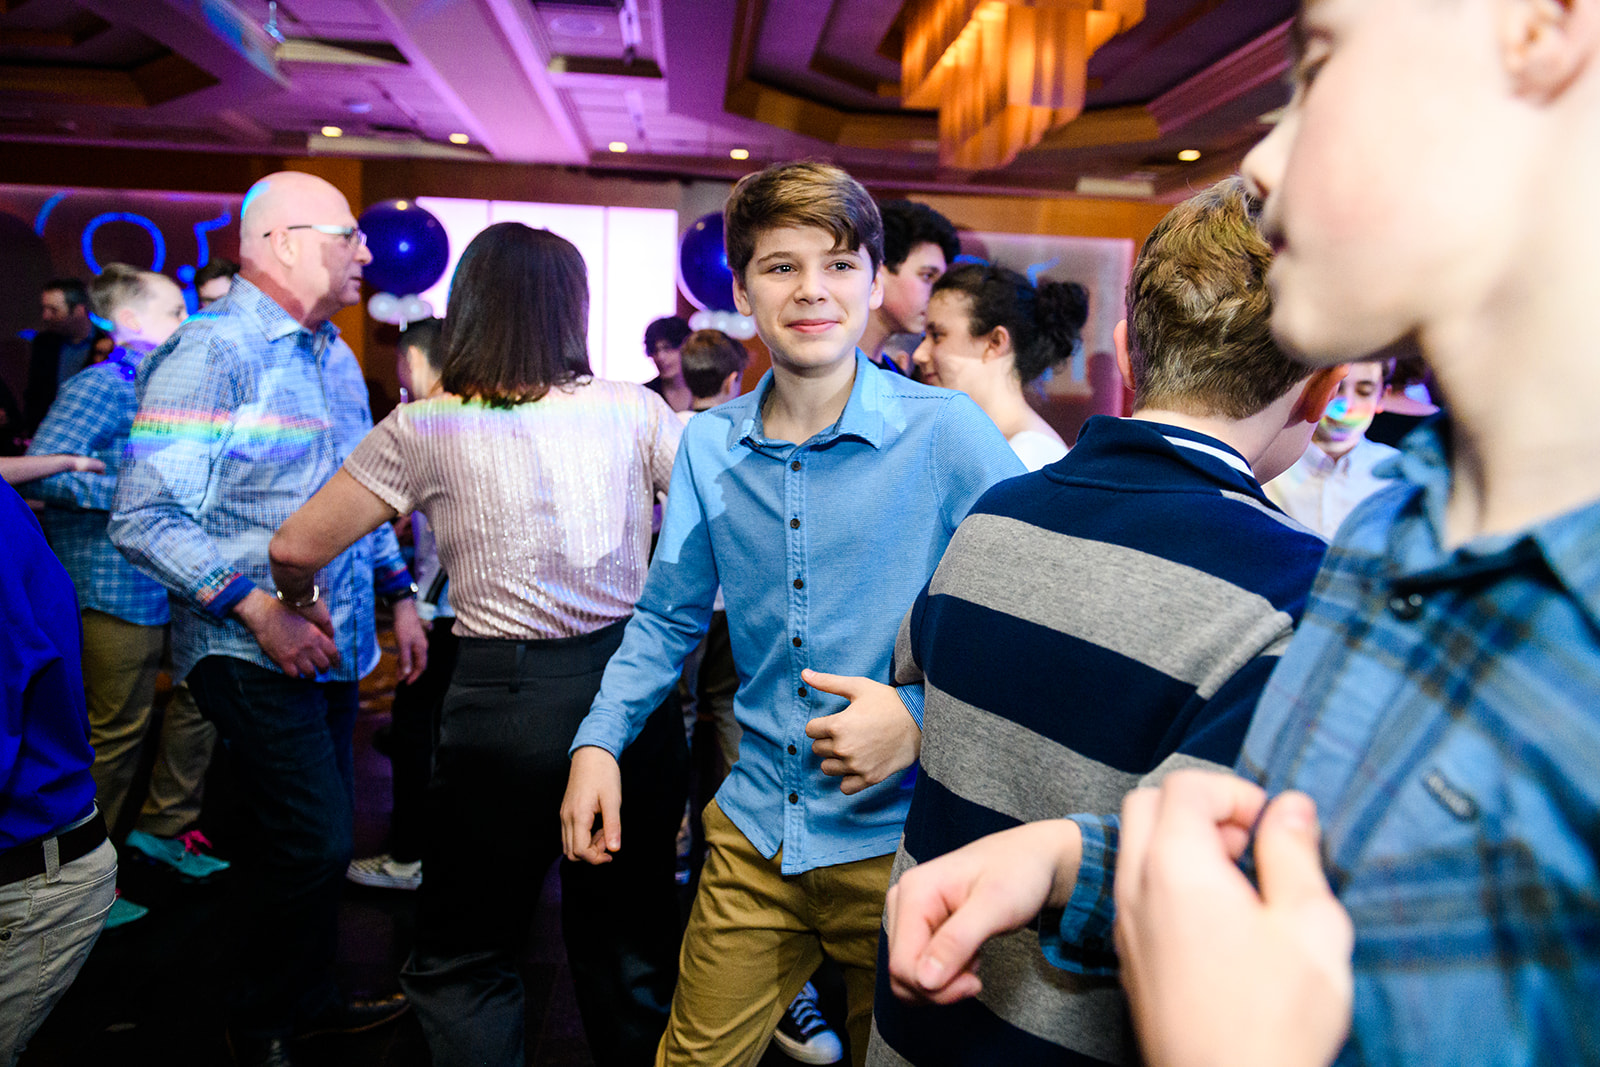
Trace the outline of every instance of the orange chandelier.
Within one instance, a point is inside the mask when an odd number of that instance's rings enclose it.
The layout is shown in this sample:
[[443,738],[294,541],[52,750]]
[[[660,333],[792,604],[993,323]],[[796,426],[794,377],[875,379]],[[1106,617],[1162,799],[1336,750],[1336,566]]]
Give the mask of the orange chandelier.
[[940,163],[954,168],[978,170],[1004,166],[1051,130],[1076,118],[1084,107],[1088,60],[1100,45],[1142,20],[1145,0],[909,0],[906,11],[901,90],[904,106],[939,110]]

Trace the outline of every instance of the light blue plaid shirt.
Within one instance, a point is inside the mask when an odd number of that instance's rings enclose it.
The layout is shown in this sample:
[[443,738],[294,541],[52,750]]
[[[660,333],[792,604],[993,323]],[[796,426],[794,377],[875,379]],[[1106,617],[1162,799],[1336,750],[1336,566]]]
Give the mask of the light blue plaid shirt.
[[112,544],[107,530],[114,493],[137,407],[135,376],[146,351],[118,347],[107,360],[77,373],[63,385],[30,445],[29,455],[76,454],[96,457],[106,463],[106,473],[66,472],[23,486],[24,494],[47,503],[42,522],[51,545],[73,581],[81,608],[97,610],[137,625],[164,625],[169,619],[166,588],[131,565]]
[[[246,627],[231,614],[231,608],[257,586],[272,592],[267,543],[285,520],[328,481],[372,425],[361,368],[330,322],[308,330],[249,282],[239,277],[227,297],[190,319],[139,367],[139,406],[110,526],[111,538],[129,559],[162,582],[173,596],[173,667],[180,678],[205,655],[226,655],[277,670]],[[354,681],[377,664],[374,583],[382,594],[406,588],[411,581],[391,527],[384,525],[339,556],[316,576],[333,621],[340,662],[318,680]]]
[[[1304,619],[1265,688],[1236,769],[1272,794],[1301,789],[1318,803],[1326,874],[1355,925],[1353,1023],[1339,1064],[1508,1065],[1595,1063],[1600,1043],[1600,641],[1600,500],[1518,532],[1447,547],[1444,514],[1450,491],[1447,423],[1435,420],[1406,437],[1396,469],[1401,482],[1366,499],[1342,525],[1316,581]],[[1070,941],[1088,930],[1108,941],[1114,909],[1109,881],[1098,875],[1098,891],[1076,917],[1069,908],[1060,932]],[[1106,873],[1115,862],[1116,823],[1107,819],[1097,831],[1083,819],[1085,864]]]

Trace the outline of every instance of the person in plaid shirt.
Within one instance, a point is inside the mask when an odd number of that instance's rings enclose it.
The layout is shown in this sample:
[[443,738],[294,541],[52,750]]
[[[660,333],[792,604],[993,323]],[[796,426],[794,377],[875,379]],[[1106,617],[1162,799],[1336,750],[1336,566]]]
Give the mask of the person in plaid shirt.
[[[26,494],[47,504],[42,521],[51,544],[73,580],[82,612],[84,678],[95,759],[96,801],[114,835],[139,762],[141,745],[150,723],[169,619],[166,589],[123,559],[106,532],[117,477],[137,409],[134,380],[144,356],[169,338],[186,317],[185,299],[176,284],[159,274],[113,262],[89,286],[90,301],[98,318],[110,322],[117,346],[108,359],[84,370],[64,383],[31,444],[30,455],[77,453],[101,459],[107,472],[68,472],[31,483]],[[215,728],[201,717],[186,687],[178,687],[166,712],[149,792],[127,842],[137,850],[174,868],[185,877],[203,880],[227,868],[228,864],[205,853],[206,841],[194,827],[199,815],[200,791],[216,737]],[[107,924],[112,927],[143,916],[143,907],[119,897]]]
[[381,526],[319,571],[313,595],[287,601],[274,595],[266,547],[276,529],[331,477],[372,425],[361,368],[328,317],[359,300],[362,267],[372,259],[346,200],[332,185],[311,175],[283,172],[253,185],[241,209],[241,271],[228,295],[188,321],[138,369],[139,407],[111,521],[111,537],[128,558],[167,587],[173,610],[173,664],[228,747],[243,802],[263,840],[251,857],[252,912],[243,920],[228,1030],[236,1058],[245,1063],[288,1063],[291,1037],[374,1026],[405,1010],[403,998],[347,1002],[333,983],[338,898],[352,849],[352,736],[359,678],[376,666],[375,595],[392,600],[401,679],[415,682],[426,662],[426,635],[415,612],[414,588],[391,527]]

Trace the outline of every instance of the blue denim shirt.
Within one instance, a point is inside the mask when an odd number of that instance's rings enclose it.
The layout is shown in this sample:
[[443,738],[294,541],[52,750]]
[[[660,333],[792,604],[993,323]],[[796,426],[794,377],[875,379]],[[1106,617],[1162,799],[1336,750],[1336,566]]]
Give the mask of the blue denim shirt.
[[[162,582],[173,596],[173,667],[180,678],[205,655],[227,655],[277,670],[231,608],[256,586],[273,591],[267,548],[277,528],[330,478],[372,425],[361,368],[330,322],[309,331],[247,280],[237,278],[229,295],[184,323],[169,341],[146,358],[138,374],[139,409],[130,440],[130,461],[119,483],[110,533],[127,558]],[[392,529],[387,523],[340,555],[316,576],[332,616],[340,662],[318,680],[354,681],[377,664],[374,583],[381,593],[405,588],[411,582]]]
[[110,510],[137,406],[135,377],[146,352],[118,346],[108,359],[76,374],[63,385],[28,449],[30,455],[75,454],[92,456],[106,463],[105,473],[65,472],[24,485],[23,494],[48,504],[41,520],[51,545],[72,578],[81,608],[97,610],[137,625],[164,625],[169,618],[166,588],[130,564],[113,545],[108,534]]
[[[767,439],[762,430],[761,407],[772,385],[770,372],[752,393],[690,419],[680,443],[658,546],[638,606],[572,747],[595,745],[617,755],[675,683],[681,663],[708,627],[718,584],[724,589],[733,656],[740,680],[734,711],[744,730],[739,760],[717,794],[719,806],[759,851],[770,859],[782,848],[782,872],[791,874],[894,852],[909,803],[912,772],[906,771],[851,797],[840,793],[838,779],[824,776],[803,729],[810,719],[844,710],[845,700],[802,685],[802,668],[891,682],[891,657],[900,621],[936,566],[957,526],[978,497],[997,481],[1023,473],[1022,465],[989,418],[966,396],[887,374],[858,354],[853,388],[837,424],[801,444]],[[901,691],[920,726],[921,687]]]

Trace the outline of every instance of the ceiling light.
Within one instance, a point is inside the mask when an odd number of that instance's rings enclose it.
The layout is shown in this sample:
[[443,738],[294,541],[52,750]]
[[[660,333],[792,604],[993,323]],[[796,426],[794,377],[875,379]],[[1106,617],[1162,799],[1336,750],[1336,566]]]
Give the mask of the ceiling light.
[[340,127],[331,125],[326,125],[321,128],[322,136],[330,138],[336,138],[343,135],[343,131]]
[[1047,132],[1078,117],[1086,104],[1088,60],[1104,42],[1142,22],[1145,0],[1096,0],[1092,5],[1081,0],[1035,4],[1014,0],[908,0],[904,7],[901,94],[903,107],[939,110],[939,159],[943,165],[966,170],[994,169],[1010,163],[1020,152],[1037,144]]
[[453,144],[462,145],[468,144],[470,140],[469,136],[464,133],[453,133],[448,136],[448,140]]
[[1202,153],[1196,149],[1186,149],[1178,152],[1177,157],[1180,162],[1194,162],[1200,160]]
[[748,159],[750,155],[749,150],[744,148],[734,148],[730,150],[730,159],[742,161]]
[[609,150],[613,153],[624,153],[628,150],[628,146],[625,142],[619,141],[611,141],[608,146]]

